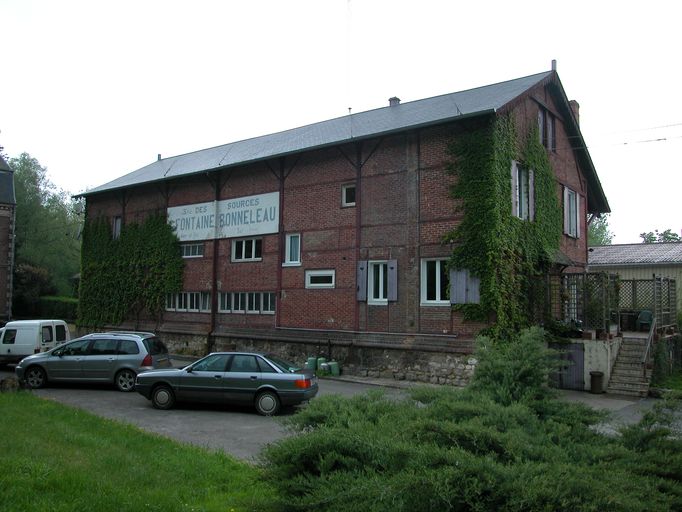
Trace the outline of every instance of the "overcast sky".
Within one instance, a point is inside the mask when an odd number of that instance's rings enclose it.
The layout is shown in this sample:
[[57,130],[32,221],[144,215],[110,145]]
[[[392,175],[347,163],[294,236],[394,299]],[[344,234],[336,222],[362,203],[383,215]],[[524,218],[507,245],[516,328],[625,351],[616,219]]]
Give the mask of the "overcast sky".
[[554,58],[567,95],[580,103],[581,128],[613,213],[609,222],[617,243],[640,242],[639,232],[668,229],[682,231],[679,202],[682,179],[682,68],[680,64],[682,4],[674,1],[564,2],[535,1],[337,0],[150,1],[0,0],[2,74],[0,80],[0,144],[11,158],[25,151],[39,160],[57,186],[73,194],[108,182],[154,161],[158,153],[171,156],[320,121],[387,105],[389,96],[398,96],[404,102],[490,84],[549,70]]

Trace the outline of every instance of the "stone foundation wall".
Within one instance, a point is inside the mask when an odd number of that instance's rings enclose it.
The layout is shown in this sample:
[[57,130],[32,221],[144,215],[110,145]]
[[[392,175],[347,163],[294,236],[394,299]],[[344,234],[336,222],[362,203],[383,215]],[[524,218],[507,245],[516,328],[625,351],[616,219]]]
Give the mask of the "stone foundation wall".
[[[138,325],[134,326],[116,326],[117,330],[135,330],[156,332],[165,343],[172,354],[198,356],[204,356],[210,351],[246,351],[272,353],[290,361],[302,364],[310,357],[323,357],[330,361],[339,361],[342,374],[367,377],[459,386],[467,385],[473,374],[476,364],[473,353],[473,341],[461,340],[451,336],[418,336],[399,334],[390,335],[375,333],[289,331],[216,333],[212,335],[187,328],[181,329],[166,326]],[[88,332],[77,332],[82,336]]]
[[[388,344],[373,346],[369,343],[350,343],[339,340],[296,339],[267,339],[251,337],[225,335],[212,337],[212,351],[247,351],[273,353],[285,359],[302,364],[310,357],[323,357],[330,361],[338,361],[343,374],[368,377],[460,386],[468,385],[474,371],[477,360],[469,353],[458,353],[447,350],[424,349]],[[158,332],[172,353],[200,356],[207,352],[207,337],[187,334],[167,332]]]

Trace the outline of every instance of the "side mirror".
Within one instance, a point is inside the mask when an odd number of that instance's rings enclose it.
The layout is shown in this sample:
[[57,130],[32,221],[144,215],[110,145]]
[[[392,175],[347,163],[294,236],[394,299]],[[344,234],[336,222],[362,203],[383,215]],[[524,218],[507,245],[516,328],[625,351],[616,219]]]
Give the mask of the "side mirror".
[[192,373],[193,371],[193,367],[189,366],[184,370],[188,373]]

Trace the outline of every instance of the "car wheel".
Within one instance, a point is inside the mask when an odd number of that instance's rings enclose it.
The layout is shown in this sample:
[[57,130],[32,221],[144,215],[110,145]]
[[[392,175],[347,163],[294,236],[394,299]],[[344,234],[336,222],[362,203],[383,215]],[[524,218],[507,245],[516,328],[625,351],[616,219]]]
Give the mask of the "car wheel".
[[116,386],[120,391],[125,392],[130,392],[134,390],[135,384],[136,374],[131,370],[127,369],[123,369],[116,374],[115,381]]
[[47,382],[46,372],[41,368],[37,366],[34,366],[27,369],[25,374],[24,379],[28,387],[32,389],[36,389],[44,387]]
[[276,392],[270,390],[266,390],[258,394],[255,401],[255,407],[258,413],[265,416],[271,416],[277,414],[281,407],[281,402]]
[[170,409],[174,406],[175,402],[175,398],[174,394],[172,390],[169,386],[164,385],[160,385],[153,390],[151,399],[153,407],[157,409],[166,410]]

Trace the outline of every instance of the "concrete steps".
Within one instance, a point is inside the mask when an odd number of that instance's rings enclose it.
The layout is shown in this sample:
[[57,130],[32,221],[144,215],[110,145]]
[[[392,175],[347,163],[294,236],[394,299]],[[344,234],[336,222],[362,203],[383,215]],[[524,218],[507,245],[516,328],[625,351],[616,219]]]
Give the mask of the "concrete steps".
[[638,338],[624,338],[611,374],[607,389],[607,393],[643,397],[648,395],[651,378],[651,371],[647,370],[646,375],[643,371],[642,362],[646,348],[646,340]]

